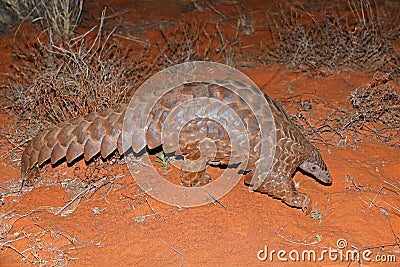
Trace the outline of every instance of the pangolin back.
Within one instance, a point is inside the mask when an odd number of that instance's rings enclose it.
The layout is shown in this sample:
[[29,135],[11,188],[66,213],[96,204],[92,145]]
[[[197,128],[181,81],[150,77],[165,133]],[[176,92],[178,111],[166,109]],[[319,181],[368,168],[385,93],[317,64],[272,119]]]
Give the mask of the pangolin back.
[[[41,132],[29,142],[22,156],[22,163],[21,170],[23,177],[27,177],[35,166],[45,164],[49,159],[53,165],[65,158],[69,164],[81,156],[87,161],[100,153],[104,159],[116,150],[121,154],[125,153],[127,149],[131,148],[138,153],[146,144],[150,149],[163,145],[164,152],[175,152],[195,158],[199,156],[199,144],[207,138],[216,141],[217,152],[212,159],[207,159],[208,162],[223,164],[239,163],[242,159],[242,154],[233,152],[232,143],[244,148],[246,141],[249,148],[249,157],[246,171],[251,171],[259,167],[261,137],[260,128],[260,122],[256,118],[252,109],[236,94],[232,91],[232,87],[228,89],[215,84],[197,83],[193,84],[185,84],[170,91],[157,101],[149,115],[145,116],[139,109],[130,110],[128,104],[121,104],[113,108],[107,109],[61,123]],[[276,138],[275,153],[271,167],[264,175],[262,182],[255,187],[251,180],[252,171],[246,176],[245,181],[258,191],[267,193],[272,196],[279,198],[289,205],[302,208],[309,211],[311,203],[307,195],[297,192],[294,186],[292,176],[297,167],[302,168],[314,175],[319,180],[329,183],[331,179],[324,163],[317,149],[310,143],[306,139],[292,123],[282,107],[265,94],[265,98],[271,109],[277,134]],[[197,114],[212,115],[216,117],[223,117],[227,114],[226,109],[234,110],[237,117],[230,117],[222,118],[234,127],[239,127],[239,123],[244,125],[244,130],[234,132],[233,136],[228,136],[219,123],[205,118],[192,119]],[[209,182],[201,172],[194,175],[187,174],[181,182],[186,185],[200,185]],[[175,106],[183,105],[187,100],[199,99],[195,103],[183,110],[174,111]],[[136,98],[137,106],[146,104],[146,96]],[[135,133],[141,131],[145,132],[144,139],[136,138]],[[217,105],[215,101],[223,102],[225,106]],[[128,126],[124,126],[124,120],[129,120]],[[129,146],[124,146],[127,137]],[[167,121],[174,127],[168,128]],[[162,136],[162,130],[166,131],[165,137]],[[319,170],[314,170],[315,165]]]

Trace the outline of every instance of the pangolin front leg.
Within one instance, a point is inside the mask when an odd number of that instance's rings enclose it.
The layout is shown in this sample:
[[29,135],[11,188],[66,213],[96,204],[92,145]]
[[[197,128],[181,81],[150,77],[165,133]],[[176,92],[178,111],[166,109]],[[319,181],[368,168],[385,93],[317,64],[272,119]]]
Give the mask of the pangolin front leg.
[[183,164],[181,170],[180,178],[183,185],[188,187],[205,185],[209,183],[211,179],[210,175],[207,174],[206,169],[210,162],[217,162],[220,164],[225,165],[229,163],[231,146],[229,136],[223,127],[218,123],[203,119],[197,119],[189,124],[185,125],[181,131],[179,140],[181,149],[181,153],[185,155]]
[[[308,214],[310,213],[311,209],[311,200],[308,195],[297,191],[295,184],[292,177],[287,175],[278,175],[273,178],[271,173],[271,176],[267,177],[266,181],[264,184],[255,190],[261,193],[265,193],[272,197],[282,200],[283,202],[292,207],[300,208]],[[245,175],[245,183],[249,184],[251,180],[253,174],[254,173],[250,172]]]

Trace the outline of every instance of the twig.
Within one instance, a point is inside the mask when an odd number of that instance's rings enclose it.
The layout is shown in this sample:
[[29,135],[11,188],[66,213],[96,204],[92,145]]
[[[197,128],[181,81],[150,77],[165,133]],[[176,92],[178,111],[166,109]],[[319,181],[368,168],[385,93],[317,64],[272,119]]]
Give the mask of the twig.
[[212,195],[208,190],[204,189],[209,197],[210,197],[216,202],[222,206],[222,207],[226,209],[227,208],[225,204],[224,204],[219,200]]
[[8,244],[9,243],[10,243],[26,238],[26,236],[24,235],[22,236],[21,236],[17,238],[13,239],[9,239],[3,242],[0,242],[0,247],[2,247]]
[[389,223],[390,227],[390,229],[396,241],[397,246],[399,246],[400,248],[400,239],[395,232],[393,228],[393,225],[391,220],[389,216],[385,215],[385,216],[387,219]]
[[125,39],[131,41],[137,42],[143,44],[147,46],[156,48],[158,46],[153,45],[149,43],[138,39],[134,37],[126,36],[116,33],[114,33],[113,36],[114,36]]
[[369,208],[371,208],[371,207],[374,203],[374,202],[378,196],[384,188],[384,186],[381,186],[381,187],[378,191],[375,196],[372,200],[369,205]]
[[179,251],[168,243],[159,237],[157,238],[167,246],[180,255],[181,255],[182,259],[181,261],[181,265],[180,266],[182,267],[184,264],[184,255],[183,253]]
[[62,229],[53,222],[51,221],[50,223],[57,229],[58,233],[59,233],[68,240],[73,245],[76,250],[77,248],[75,242],[77,241],[81,243],[85,246],[89,246],[89,244],[85,242],[84,241],[79,239],[75,236],[73,236],[64,230]]
[[148,199],[149,198],[145,197],[145,200],[148,205],[153,213],[154,214],[156,214]]
[[30,263],[31,265],[35,266],[37,265],[33,264],[35,263],[30,260],[22,253],[14,247],[10,245],[6,245],[8,246],[4,246],[11,249],[17,253],[24,259]]
[[400,191],[400,188],[396,186],[391,183],[389,183],[389,182],[385,180],[384,183],[388,184],[393,187]]
[[86,188],[80,192],[74,197],[67,202],[59,211],[55,213],[55,215],[59,215],[60,214],[69,206],[79,198],[78,203],[78,205],[82,197],[89,192],[93,188]]
[[298,241],[294,241],[289,239],[282,235],[277,233],[277,232],[274,231],[277,236],[281,238],[290,243],[302,245],[309,246],[313,246],[319,243],[319,241],[316,241],[309,243],[302,242]]
[[107,195],[112,188],[114,184],[115,179],[121,177],[123,177],[123,175],[119,176],[119,175],[114,176],[116,177],[111,178],[109,182],[108,181],[109,186],[107,188],[104,193],[104,196],[103,197],[106,203],[110,203],[108,199],[107,200]]

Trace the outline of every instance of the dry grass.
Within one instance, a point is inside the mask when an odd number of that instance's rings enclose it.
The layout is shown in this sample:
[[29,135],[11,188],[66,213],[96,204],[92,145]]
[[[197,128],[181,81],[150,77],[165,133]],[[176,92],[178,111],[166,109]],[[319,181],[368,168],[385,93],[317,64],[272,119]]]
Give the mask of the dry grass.
[[3,254],[8,252],[17,254],[22,262],[34,266],[69,266],[71,262],[78,260],[70,256],[71,252],[79,247],[88,245],[63,230],[53,223],[44,227],[37,223],[25,227],[18,224],[20,220],[25,220],[35,221],[35,216],[44,211],[39,209],[22,214],[8,212],[0,217],[0,252]]
[[[129,95],[137,85],[145,79],[151,67],[147,62],[141,62],[141,56],[131,57],[129,48],[122,47],[110,39],[110,34],[106,35],[102,30],[103,19],[101,24],[82,35],[57,45],[51,37],[46,41],[38,39],[33,42],[25,40],[22,47],[18,47],[14,54],[18,63],[9,79],[9,104],[8,108],[12,119],[16,121],[19,129],[10,129],[8,133],[18,133],[25,134],[16,143],[21,143],[23,139],[30,138],[40,130],[52,124],[67,120],[77,116],[113,106],[117,103],[126,101]],[[31,125],[35,126],[31,129]]]
[[1,2],[0,7],[4,8],[3,12],[11,19],[0,22],[4,26],[12,24],[16,24],[27,20],[30,21],[35,22],[39,21],[43,30],[48,31],[50,35],[56,38],[60,38],[66,41],[70,40],[74,35],[75,30],[80,23],[83,3],[83,0],[61,0],[57,1],[47,0],[35,0],[31,1],[27,0],[0,0]]
[[210,43],[204,48],[205,32],[205,25],[194,21],[192,22],[184,22],[179,24],[176,28],[171,31],[167,32],[166,29],[161,29],[161,34],[163,38],[164,42],[158,45],[158,55],[156,61],[155,61],[159,69],[165,68],[177,64],[197,60],[202,60],[208,57]]
[[[348,0],[348,13],[326,10],[321,14],[311,14],[302,7],[292,6],[286,9],[281,7],[279,14],[273,18],[274,23],[271,31],[274,38],[274,46],[267,51],[268,56],[265,62],[283,64],[297,71],[304,71],[322,75],[332,74],[334,70],[349,69],[359,69],[377,72],[370,83],[353,91],[347,102],[343,106],[351,104],[350,108],[337,108],[317,99],[313,99],[313,103],[300,100],[297,104],[299,109],[293,117],[305,135],[317,142],[325,143],[329,142],[338,146],[345,146],[347,141],[354,142],[362,139],[367,136],[373,136],[383,142],[398,146],[400,123],[400,99],[399,94],[389,83],[390,77],[397,78],[400,72],[400,56],[393,46],[400,38],[399,13],[388,14],[392,11],[381,7],[374,2],[374,6],[368,1],[358,1]],[[321,104],[328,111],[319,121],[311,121],[307,114],[314,104]]]
[[353,91],[351,94],[351,102],[355,111],[350,118],[350,121],[356,121],[359,123],[354,127],[362,128],[364,123],[379,123],[386,126],[391,130],[399,130],[400,116],[400,94],[389,84],[390,78],[388,73],[376,73],[370,83]]
[[26,20],[32,20],[34,11],[34,1],[24,0],[26,1],[6,0],[0,0],[0,24],[1,28],[6,29]]
[[160,70],[173,65],[185,62],[197,60],[213,61],[223,63],[231,66],[235,66],[235,58],[240,46],[238,34],[239,34],[240,29],[239,25],[236,29],[236,34],[232,37],[224,34],[219,24],[214,25],[207,23],[194,21],[188,22],[182,22],[173,30],[169,32],[162,30],[161,32],[164,40],[163,44],[159,45],[159,49],[158,56],[156,60],[156,64]]
[[[85,33],[66,42],[53,40],[52,34],[42,34],[34,41],[26,39],[15,48],[14,56],[16,60],[13,73],[8,76],[7,95],[8,103],[4,104],[9,112],[11,120],[15,121],[0,133],[11,143],[9,156],[18,159],[18,152],[22,150],[25,143],[41,130],[54,124],[109,107],[114,106],[118,103],[126,102],[140,84],[156,72],[173,65],[184,62],[195,60],[207,60],[211,58],[216,61],[233,64],[238,43],[236,36],[233,42],[212,25],[201,24],[195,21],[188,23],[182,22],[171,31],[161,30],[164,41],[159,43],[157,48],[149,46],[140,51],[133,51],[125,44],[117,43],[113,37],[116,28],[111,29],[105,34],[105,10],[99,24]],[[120,31],[117,37],[121,40],[121,36]],[[209,34],[210,29],[216,31]]]
[[[376,72],[370,83],[360,87],[353,91],[347,100],[351,107],[349,108],[335,108],[324,102],[319,100],[298,103],[299,110],[292,117],[305,135],[312,140],[324,143],[330,143],[336,146],[345,146],[347,142],[352,143],[366,138],[364,137],[372,137],[382,142],[395,146],[399,146],[400,118],[400,95],[390,83],[390,75],[387,73]],[[310,121],[307,114],[311,107],[317,104],[322,104],[327,112],[317,121]]]
[[387,10],[381,9],[377,6],[371,6],[370,1],[349,1],[350,15],[341,15],[334,11],[326,11],[321,17],[311,14],[302,8],[292,7],[287,9],[281,8],[279,15],[273,18],[274,24],[271,30],[275,45],[267,52],[269,61],[285,65],[293,69],[301,71],[310,71],[318,73],[329,74],[334,70],[345,67],[360,69],[367,69],[389,71],[400,71],[399,57],[393,47],[394,42],[400,37],[399,16],[398,12],[391,16],[386,14]]
[[[220,11],[215,7],[210,2],[206,1],[206,5],[210,11],[215,13],[220,16],[222,20],[235,27],[237,30],[242,32],[247,35],[250,35],[254,33],[255,29],[252,17],[248,11],[245,4],[244,0],[238,1],[232,1],[232,4],[235,10],[236,11],[234,15],[225,14],[224,12]],[[215,2],[214,5],[218,5]],[[222,24],[219,21],[218,24]]]
[[35,0],[35,6],[38,17],[34,21],[39,20],[44,30],[49,30],[53,36],[59,37],[66,41],[70,40],[74,36],[74,32],[77,27],[80,23],[83,3],[83,0],[60,0],[56,1],[46,0]]

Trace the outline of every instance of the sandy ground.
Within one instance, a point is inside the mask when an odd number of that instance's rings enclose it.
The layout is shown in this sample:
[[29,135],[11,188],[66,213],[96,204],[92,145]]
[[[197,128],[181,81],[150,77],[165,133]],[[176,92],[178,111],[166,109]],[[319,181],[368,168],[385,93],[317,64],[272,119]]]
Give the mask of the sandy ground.
[[[314,219],[299,210],[288,207],[280,201],[258,193],[250,193],[241,179],[234,188],[217,203],[188,209],[169,206],[152,198],[140,190],[125,165],[113,164],[111,172],[117,175],[111,187],[105,186],[83,198],[73,211],[69,212],[70,206],[60,215],[54,214],[78,193],[63,187],[65,179],[70,178],[79,187],[79,178],[85,177],[86,165],[81,161],[69,167],[64,163],[55,168],[47,165],[42,171],[43,180],[35,187],[25,190],[23,194],[7,197],[0,207],[0,240],[0,266],[29,266],[22,254],[35,266],[158,266],[362,266],[400,266],[400,188],[399,171],[400,165],[400,149],[367,138],[356,143],[346,139],[338,146],[317,144],[334,180],[331,186],[322,185],[310,177],[297,172],[293,178],[299,183],[298,190],[308,194],[313,201],[313,210],[320,210],[321,219]],[[340,106],[354,89],[369,82],[373,74],[354,71],[342,71],[326,77],[313,77],[304,73],[296,73],[282,66],[243,68],[243,70],[262,90],[273,98],[280,99],[303,95],[313,99],[319,99],[334,106]],[[154,9],[154,3],[141,1],[130,4],[121,2],[112,4],[115,9],[128,10],[127,21],[177,20],[182,16],[192,16],[194,12],[182,13],[180,3],[173,1],[161,8]],[[9,188],[17,188],[21,181],[20,170],[11,164],[7,157],[1,157],[0,187],[3,192]],[[0,36],[2,71],[12,64],[10,58],[12,33]],[[253,15],[258,26],[264,24],[264,13],[273,5],[249,1],[249,10],[256,10]],[[260,27],[254,35],[242,36],[246,43],[256,42],[267,32]],[[319,118],[326,107],[321,104],[312,108],[311,118]],[[346,258],[346,254],[358,250],[366,255],[359,261]],[[318,261],[301,260],[302,252],[315,251]],[[148,42],[157,43],[157,31],[149,29],[140,38],[153,37]],[[177,179],[179,171],[173,168],[166,176],[170,179]],[[7,152],[9,145],[4,139],[0,145],[1,155]],[[135,170],[136,175],[146,175],[144,168],[137,166]],[[4,111],[0,122],[4,125],[9,122]],[[101,10],[101,6],[89,3],[91,7]],[[211,174],[217,175],[219,170],[211,170]],[[399,84],[394,82],[394,86],[399,90]],[[296,262],[296,253],[301,256]]]

